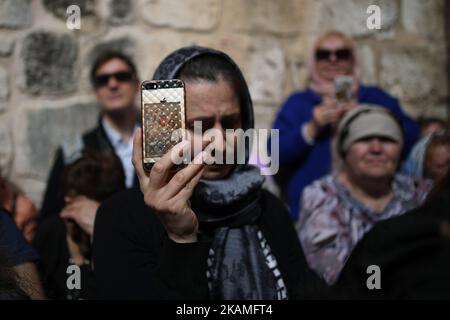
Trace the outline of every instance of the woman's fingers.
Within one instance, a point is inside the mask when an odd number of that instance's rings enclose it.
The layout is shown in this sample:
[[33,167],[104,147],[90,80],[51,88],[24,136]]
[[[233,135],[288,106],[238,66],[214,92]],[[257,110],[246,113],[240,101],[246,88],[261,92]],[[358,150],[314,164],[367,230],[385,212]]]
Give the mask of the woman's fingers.
[[147,184],[148,182],[148,175],[143,168],[142,157],[143,159],[142,150],[142,129],[138,128],[135,133],[133,141],[133,151],[132,162],[136,173],[140,183],[141,187]]
[[165,189],[165,193],[166,197],[171,198],[176,196],[180,191],[186,187],[186,185],[190,184],[193,178],[195,178],[204,167],[204,160],[205,152],[200,152],[189,165],[175,174],[167,185]]
[[[179,165],[183,163],[183,160],[191,160],[189,156],[193,151],[190,141],[184,140],[176,145],[157,162],[154,165],[151,171],[150,176],[150,183],[151,188],[160,188],[166,186],[171,179],[173,174],[172,168],[176,165]],[[189,162],[199,165],[203,163],[202,156],[196,155],[192,161]],[[212,142],[209,140],[202,140],[201,149],[202,150]]]
[[73,202],[65,206],[61,212],[60,216],[63,218],[75,218],[79,209],[80,203],[78,202]]
[[150,173],[150,180],[149,185],[152,189],[156,189],[164,187],[170,177],[172,167],[176,164],[173,160],[178,158],[182,156],[190,147],[189,141],[185,140],[174,146],[159,160],[154,164]]
[[188,201],[192,194],[194,189],[198,183],[206,167],[202,167],[197,173],[185,186],[173,199],[174,201],[178,201],[181,203],[185,203]]
[[60,217],[66,219],[75,217],[74,212],[71,208],[66,208],[68,207],[64,208],[60,214]]

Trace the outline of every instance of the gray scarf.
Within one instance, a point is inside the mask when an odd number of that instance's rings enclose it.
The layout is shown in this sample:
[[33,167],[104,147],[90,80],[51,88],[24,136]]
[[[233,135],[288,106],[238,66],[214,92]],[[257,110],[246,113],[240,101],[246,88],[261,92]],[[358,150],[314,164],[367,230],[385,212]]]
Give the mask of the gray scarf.
[[212,299],[223,300],[235,299],[244,300],[257,300],[266,299],[271,300],[277,298],[276,281],[273,272],[269,269],[261,246],[262,234],[257,226],[257,222],[261,214],[260,197],[260,191],[264,179],[259,173],[259,169],[251,166],[238,166],[226,179],[214,180],[201,180],[194,193],[194,199],[202,203],[195,208],[202,228],[213,230],[213,240],[208,261],[208,270],[207,275]]

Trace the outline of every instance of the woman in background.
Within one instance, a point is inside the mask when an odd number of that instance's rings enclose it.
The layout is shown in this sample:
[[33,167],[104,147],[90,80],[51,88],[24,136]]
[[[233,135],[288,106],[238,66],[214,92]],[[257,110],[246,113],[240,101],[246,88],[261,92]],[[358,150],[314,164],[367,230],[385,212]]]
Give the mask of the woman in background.
[[449,170],[450,166],[450,131],[441,130],[432,133],[422,138],[413,148],[408,158],[403,165],[402,169],[403,173],[408,175],[427,178],[433,180],[436,184],[443,179]]
[[[303,188],[315,180],[330,173],[334,169],[338,168],[340,160],[338,156],[332,152],[337,125],[346,112],[356,107],[358,103],[372,104],[389,109],[402,123],[404,134],[404,155],[410,149],[419,136],[419,126],[403,112],[397,100],[378,87],[374,86],[365,86],[361,84],[361,73],[359,60],[354,42],[347,36],[341,32],[331,31],[319,38],[314,47],[314,51],[309,65],[310,79],[308,88],[300,92],[293,93],[284,103],[275,119],[273,127],[279,130],[279,156],[282,175],[278,179],[285,194],[287,190],[287,199],[292,217],[297,220],[301,209],[299,201]],[[343,96],[335,90],[335,81],[343,76],[350,80]]]
[[403,137],[400,123],[385,108],[375,107],[359,106],[346,114],[339,126],[337,142],[337,149],[343,161],[342,168],[318,180],[306,187],[302,197],[302,211],[299,222],[298,232],[309,266],[319,274],[330,285],[334,283],[354,247],[369,230],[380,221],[400,215],[421,205],[432,184],[423,179],[406,176],[396,173],[403,144]]

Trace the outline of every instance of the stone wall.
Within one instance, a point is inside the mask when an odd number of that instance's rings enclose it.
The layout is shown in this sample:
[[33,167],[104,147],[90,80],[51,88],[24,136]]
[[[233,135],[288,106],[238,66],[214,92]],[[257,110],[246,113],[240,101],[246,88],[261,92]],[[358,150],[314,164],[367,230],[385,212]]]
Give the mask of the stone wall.
[[[334,28],[347,32],[357,38],[363,58],[364,82],[371,84],[378,84],[400,98],[405,110],[414,117],[423,114],[445,118],[448,95],[447,81],[444,0],[281,0],[101,0],[0,0],[0,166],[6,175],[17,184],[39,204],[55,149],[62,139],[85,130],[95,124],[98,112],[88,81],[89,66],[97,53],[109,47],[121,49],[136,59],[142,79],[148,79],[161,59],[171,51],[181,46],[194,44],[219,48],[229,53],[241,66],[250,86],[255,103],[257,127],[269,127],[280,104],[293,90],[303,88],[307,82],[307,62],[313,40],[326,30]],[[367,8],[371,4],[378,4],[382,11],[382,30],[370,30],[366,28]],[[79,5],[81,13],[81,30],[69,30],[66,26],[66,8],[73,3]]]

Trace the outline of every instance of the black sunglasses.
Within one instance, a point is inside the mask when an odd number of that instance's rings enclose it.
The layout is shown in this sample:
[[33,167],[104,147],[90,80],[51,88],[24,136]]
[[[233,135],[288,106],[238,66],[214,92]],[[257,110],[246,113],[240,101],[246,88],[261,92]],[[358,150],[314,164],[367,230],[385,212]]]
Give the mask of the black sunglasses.
[[94,79],[94,83],[95,87],[102,87],[108,84],[110,79],[110,77],[114,77],[117,81],[122,82],[128,82],[132,80],[133,79],[133,75],[131,72],[123,71],[124,72],[120,72],[108,74],[103,74],[97,75]]
[[317,60],[329,60],[332,54],[336,57],[337,60],[348,60],[352,59],[352,51],[349,49],[343,48],[345,49],[339,49],[334,51],[332,50],[321,49],[317,49],[315,55]]

